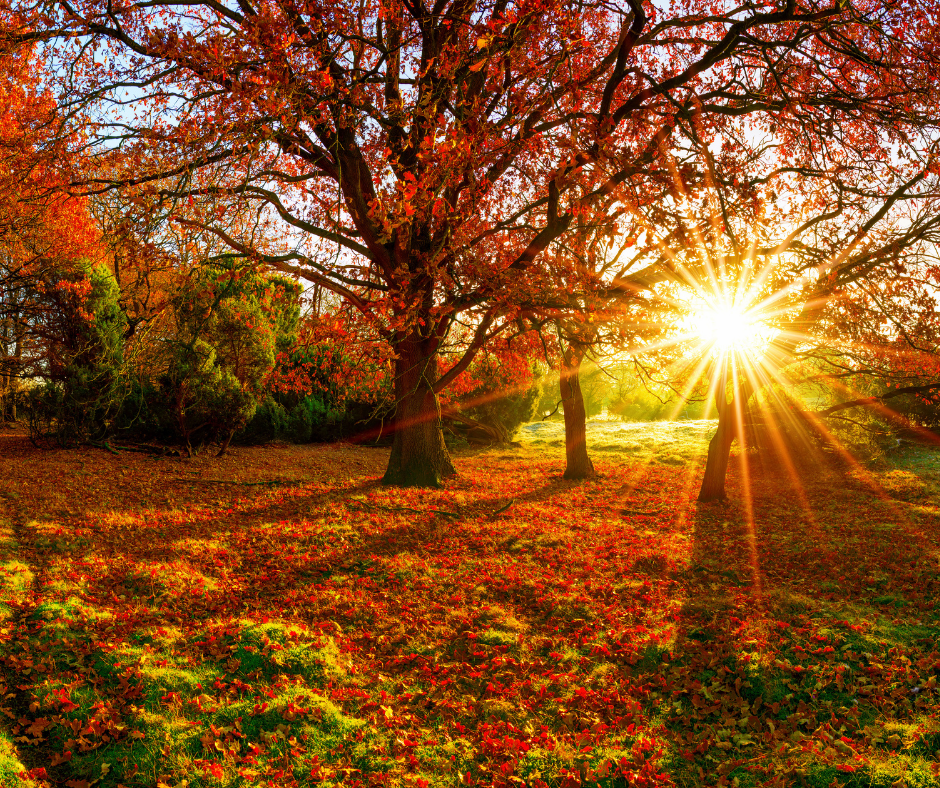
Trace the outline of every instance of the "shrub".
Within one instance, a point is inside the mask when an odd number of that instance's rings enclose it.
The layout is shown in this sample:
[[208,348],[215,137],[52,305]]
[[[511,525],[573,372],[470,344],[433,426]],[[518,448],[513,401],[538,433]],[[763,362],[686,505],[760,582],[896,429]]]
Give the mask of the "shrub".
[[316,440],[327,440],[336,437],[337,424],[344,414],[331,411],[323,399],[316,395],[309,395],[287,406],[274,397],[270,397],[260,404],[252,420],[238,436],[239,440],[248,443],[261,443],[274,440],[282,440],[298,443],[304,443]]
[[[525,358],[508,352],[498,355],[485,351],[473,363],[467,371],[459,378],[451,405],[463,415],[484,425],[491,434],[505,440],[511,438],[521,426],[534,418],[541,394],[537,373]],[[466,426],[458,423],[453,426],[466,431]]]
[[389,347],[369,335],[365,327],[351,322],[343,315],[323,315],[301,319],[298,339],[289,353],[281,353],[270,381],[270,395],[239,439],[251,442],[274,439],[282,439],[297,442],[334,440],[341,437],[355,436],[369,430],[381,412],[390,410],[390,384],[384,359]]
[[27,399],[28,421],[32,438],[53,437],[60,445],[69,445],[88,440],[103,440],[112,432],[128,389],[123,360],[124,336],[128,323],[119,302],[120,292],[114,277],[106,268],[81,261],[75,266],[59,270],[52,281],[44,283],[39,296],[45,303],[49,345],[45,369],[45,381],[30,391]]
[[535,417],[540,393],[539,387],[533,383],[525,388],[504,393],[497,391],[487,392],[481,389],[477,397],[483,396],[483,400],[462,410],[467,416],[488,426],[500,429],[505,432],[507,438],[513,437],[522,425],[530,421]]
[[178,439],[193,453],[207,443],[221,443],[220,454],[224,453],[233,435],[247,426],[265,395],[265,384],[274,366],[279,324],[283,314],[269,310],[271,293],[279,286],[278,280],[267,280],[254,274],[235,276],[239,271],[231,266],[203,271],[175,295],[176,335],[168,341],[170,348],[168,368],[160,383],[161,394],[169,413],[168,423]]

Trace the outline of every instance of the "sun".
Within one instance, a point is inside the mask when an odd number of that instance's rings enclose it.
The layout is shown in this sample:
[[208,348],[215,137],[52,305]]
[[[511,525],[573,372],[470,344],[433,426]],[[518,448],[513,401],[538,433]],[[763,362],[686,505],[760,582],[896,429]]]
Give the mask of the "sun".
[[703,305],[691,313],[688,319],[688,332],[706,346],[721,354],[733,352],[754,352],[767,342],[767,327],[753,311],[739,305],[710,303]]

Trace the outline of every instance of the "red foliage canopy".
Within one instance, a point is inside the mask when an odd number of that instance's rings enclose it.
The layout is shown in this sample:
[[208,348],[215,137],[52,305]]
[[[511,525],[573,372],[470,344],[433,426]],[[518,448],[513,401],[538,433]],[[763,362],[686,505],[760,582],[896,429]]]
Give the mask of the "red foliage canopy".
[[[57,164],[64,141],[55,135],[56,103],[41,89],[36,57],[29,51],[0,51],[0,421],[6,416],[5,396],[20,390],[19,378],[35,374],[49,352],[43,328],[51,301],[70,294],[53,292],[58,288],[77,289],[73,295],[82,298],[83,285],[63,273],[77,259],[96,256],[98,237],[81,198],[66,196],[60,189],[67,182]],[[15,405],[10,404],[10,414],[15,416]]]
[[[663,156],[693,124],[706,135],[731,119],[754,114],[792,150],[812,150],[826,158],[825,130],[837,121],[851,138],[882,146],[887,128],[893,136],[924,122],[935,108],[932,16],[918,2],[852,3],[817,0],[708,8],[692,3],[569,3],[558,0],[402,2],[322,2],[318,0],[159,3],[128,2],[18,3],[23,40],[50,40],[50,73],[67,119],[85,128],[103,166],[89,188],[147,184],[164,200],[188,204],[189,222],[214,232],[233,249],[334,291],[375,322],[395,350],[399,429],[386,480],[403,484],[434,484],[453,470],[439,435],[436,394],[460,373],[489,336],[503,329],[540,284],[540,255],[617,190],[629,205],[642,206],[677,177]],[[474,328],[464,360],[438,379],[435,358],[457,320]]]

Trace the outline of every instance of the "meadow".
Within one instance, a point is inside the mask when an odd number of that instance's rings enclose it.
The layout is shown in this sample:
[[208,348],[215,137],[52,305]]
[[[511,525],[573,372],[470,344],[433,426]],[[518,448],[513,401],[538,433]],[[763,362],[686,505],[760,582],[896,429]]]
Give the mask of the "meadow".
[[388,450],[347,444],[232,447],[227,456],[185,459],[95,448],[37,450],[21,432],[0,431],[0,786],[81,788],[235,786],[836,786],[925,788],[940,784],[940,453],[910,446],[875,468],[856,465],[805,470],[798,484],[771,463],[734,461],[727,504],[695,502],[711,422],[630,425],[601,421],[589,433],[598,479],[565,482],[561,427],[550,423],[526,426],[515,446],[454,452],[460,476],[441,490],[399,490],[379,485]]

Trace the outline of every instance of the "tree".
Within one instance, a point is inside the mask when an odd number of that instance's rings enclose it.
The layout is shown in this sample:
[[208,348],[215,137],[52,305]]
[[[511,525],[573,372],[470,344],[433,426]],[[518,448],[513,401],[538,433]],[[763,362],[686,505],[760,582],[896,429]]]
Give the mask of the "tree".
[[225,453],[234,434],[247,425],[264,397],[266,385],[275,365],[276,352],[289,350],[299,319],[299,286],[285,277],[260,276],[250,269],[240,268],[235,260],[225,260],[195,271],[173,296],[176,327],[173,337],[168,340],[169,354],[166,370],[160,381],[159,397],[167,403],[173,428],[192,456],[204,443],[220,443],[219,457]]
[[[793,137],[800,128],[811,138],[811,117],[795,115],[787,120],[793,128],[761,135],[749,122],[705,128],[698,116],[680,127],[686,142],[664,156],[672,177],[669,193],[630,214],[632,226],[619,231],[633,251],[621,250],[622,265],[585,266],[583,253],[577,257],[583,275],[574,292],[591,294],[595,312],[604,297],[623,307],[641,293],[660,310],[728,310],[762,319],[777,335],[760,358],[753,348],[734,348],[734,341],[715,355],[711,344],[698,342],[701,357],[688,374],[687,391],[706,371],[720,423],[710,446],[700,500],[722,498],[731,443],[743,436],[744,413],[751,396],[774,382],[782,383],[785,369],[814,351],[815,342],[862,341],[858,333],[866,331],[870,342],[877,332],[863,328],[864,319],[847,309],[849,289],[868,292],[869,312],[901,334],[924,326],[925,312],[915,310],[915,291],[909,286],[885,286],[909,268],[928,280],[938,269],[927,260],[938,237],[937,201],[940,196],[933,120],[922,116],[904,141],[899,141],[893,126],[876,113],[863,121],[871,133],[861,134],[857,118],[835,114],[830,120],[831,137],[822,146],[784,144],[779,136]],[[689,342],[680,321],[673,319],[673,338],[664,337],[658,344]],[[632,317],[627,325],[641,326],[642,317]]]
[[[777,332],[760,357],[745,362],[737,352],[725,352],[715,363],[711,389],[719,419],[717,431],[710,443],[699,501],[724,499],[724,485],[732,443],[744,435],[744,413],[751,396],[772,384],[785,382],[785,370],[799,360],[820,354],[820,348],[846,347],[845,342],[862,326],[856,315],[849,317],[850,291],[869,288],[891,278],[904,257],[923,265],[940,239],[939,192],[934,145],[929,145],[902,164],[883,152],[880,162],[870,160],[856,170],[802,172],[803,195],[811,199],[783,221],[760,223],[760,237],[755,237],[757,224],[751,224],[751,241],[733,240],[734,231],[729,223],[721,228],[730,250],[746,250],[723,257],[723,275],[730,279],[722,286],[750,291],[750,308],[775,326]],[[898,321],[885,302],[874,306],[883,319]],[[805,189],[805,181],[816,181],[813,189]],[[817,205],[828,206],[819,214]],[[894,322],[903,331],[904,322]]]
[[120,411],[126,390],[123,360],[126,320],[119,304],[119,290],[113,276],[105,267],[84,260],[58,268],[53,278],[39,281],[33,300],[43,308],[32,327],[45,350],[41,364],[33,370],[45,382],[30,392],[30,430],[34,441],[51,435],[62,445],[107,439]]
[[[903,128],[919,120],[917,102],[897,99],[928,89],[936,58],[927,47],[932,20],[915,2],[857,6],[843,0],[807,0],[701,11],[639,3],[443,0],[432,5],[397,0],[161,3],[19,2],[13,6],[21,25],[16,41],[49,40],[47,80],[60,100],[64,132],[82,126],[89,136],[81,148],[99,161],[94,176],[81,179],[91,191],[146,184],[185,221],[214,233],[235,251],[333,291],[361,311],[384,335],[395,352],[396,433],[385,482],[406,485],[435,485],[454,471],[442,439],[437,394],[465,369],[486,340],[506,328],[529,294],[543,254],[612,189],[628,184],[643,205],[669,175],[662,158],[678,125],[697,115],[707,125],[755,112],[783,123],[794,114],[824,125],[834,111],[856,116],[860,127],[873,113]],[[438,378],[437,355],[457,318],[476,325],[463,359]],[[799,144],[818,143],[819,131]]]
[[940,384],[940,313],[936,283],[940,270],[933,241],[897,248],[891,261],[841,289],[838,299],[831,299],[814,333],[820,338],[803,346],[787,375],[800,397],[793,407],[804,412],[801,422],[838,451],[852,450],[854,443],[863,451],[871,451],[873,442],[883,447],[896,447],[903,438],[937,442]]
[[73,273],[75,261],[99,256],[98,238],[83,200],[70,198],[54,189],[65,182],[56,164],[63,140],[57,141],[50,128],[55,119],[55,104],[39,89],[36,54],[28,49],[16,52],[0,52],[0,419],[17,417],[17,401],[25,391],[25,381],[41,373],[49,361],[42,328],[53,290]]
[[[636,229],[634,217],[609,197],[601,213],[591,221],[580,220],[562,245],[546,260],[547,282],[544,292],[538,293],[528,306],[531,324],[538,332],[554,331],[553,343],[543,343],[547,355],[551,346],[557,359],[559,391],[565,426],[566,479],[594,478],[596,472],[587,448],[586,409],[581,384],[581,371],[586,361],[596,362],[607,351],[621,356],[627,348],[634,350],[642,343],[649,344],[663,329],[652,317],[662,318],[662,304],[657,302],[646,278],[652,273],[641,255],[636,255],[624,266],[624,254],[633,246]],[[638,267],[641,271],[630,274],[630,269]]]

